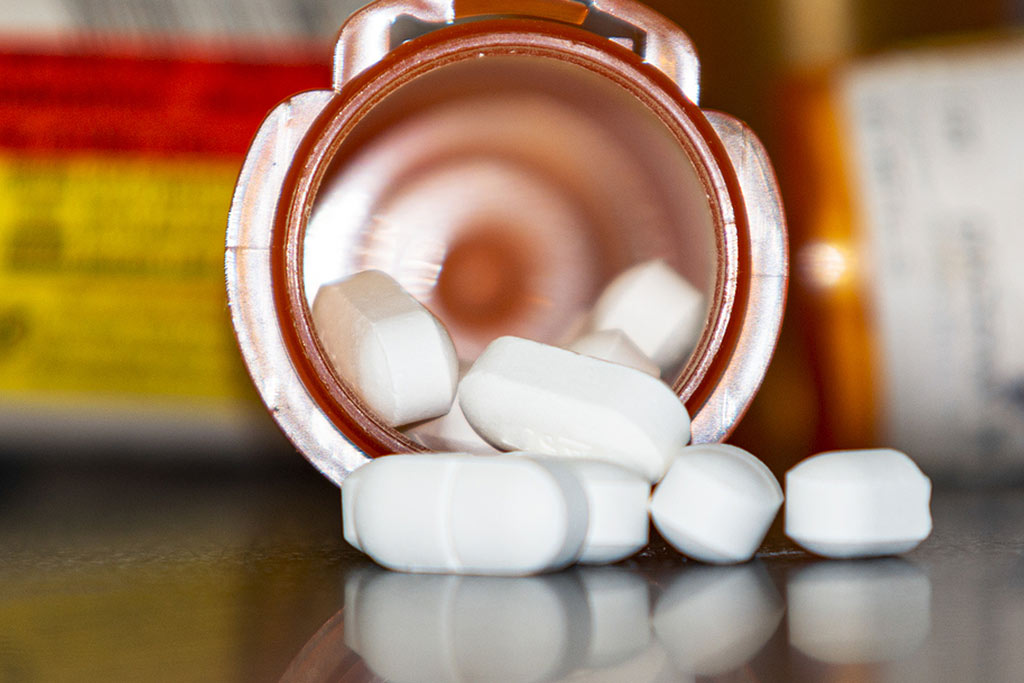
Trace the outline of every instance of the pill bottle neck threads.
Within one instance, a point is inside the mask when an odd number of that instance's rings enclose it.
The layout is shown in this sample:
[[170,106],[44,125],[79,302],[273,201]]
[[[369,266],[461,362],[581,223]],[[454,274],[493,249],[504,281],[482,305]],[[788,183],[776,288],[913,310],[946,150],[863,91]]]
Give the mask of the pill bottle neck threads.
[[[407,270],[393,275],[440,317],[452,331],[461,360],[469,362],[489,339],[511,333],[557,344],[605,281],[635,262],[660,257],[706,291],[707,312],[703,331],[688,359],[664,377],[692,413],[695,441],[718,441],[731,431],[755,393],[773,349],[782,314],[787,272],[785,227],[773,173],[756,138],[736,119],[703,111],[696,105],[696,60],[686,35],[651,11],[628,0],[585,4],[569,0],[536,3],[540,17],[507,16],[495,2],[455,2],[463,20],[421,21],[402,14],[391,23],[391,44],[355,74],[336,63],[334,91],[298,95],[288,113],[299,122],[290,148],[272,135],[261,139],[266,158],[284,147],[289,165],[277,181],[258,188],[261,129],[239,181],[231,214],[238,222],[259,203],[259,193],[277,187],[276,203],[260,214],[267,230],[257,276],[239,265],[229,220],[228,289],[239,342],[256,385],[281,428],[310,460],[336,483],[367,457],[427,449],[377,418],[337,376],[319,341],[311,317],[311,291],[334,278],[363,269]],[[666,23],[678,39],[679,63],[692,59],[692,72],[667,74],[652,48],[642,57],[636,46],[671,43]],[[362,10],[344,27],[335,58],[362,64],[352,31],[371,23]],[[437,242],[433,256],[401,259],[409,244],[402,219],[411,216],[424,238],[416,246]],[[486,286],[466,290],[459,273],[497,271],[490,263],[517,263],[494,274],[496,313]],[[277,324],[274,334],[253,331],[281,348],[269,353],[246,331],[270,322]],[[251,303],[253,287],[271,289],[263,304]],[[587,28],[602,27],[623,35],[610,39]],[[522,285],[530,279],[548,289],[538,292]],[[648,32],[629,23],[639,15]],[[411,4],[383,2],[384,9]]]

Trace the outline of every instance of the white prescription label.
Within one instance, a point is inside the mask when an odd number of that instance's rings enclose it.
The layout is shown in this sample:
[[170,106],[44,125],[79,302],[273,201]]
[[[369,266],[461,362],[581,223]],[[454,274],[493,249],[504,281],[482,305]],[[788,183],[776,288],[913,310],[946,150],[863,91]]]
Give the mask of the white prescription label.
[[953,475],[993,477],[1024,469],[1024,190],[1024,42],[992,46],[928,51],[869,62],[849,72],[841,83],[842,112],[852,159],[853,192],[863,225],[863,247],[881,362],[879,385],[884,392],[883,435],[889,443],[910,452],[926,471]]

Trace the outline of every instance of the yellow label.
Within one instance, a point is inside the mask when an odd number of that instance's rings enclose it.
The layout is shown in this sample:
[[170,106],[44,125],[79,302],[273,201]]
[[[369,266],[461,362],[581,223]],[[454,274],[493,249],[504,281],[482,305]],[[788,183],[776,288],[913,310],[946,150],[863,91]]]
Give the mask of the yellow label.
[[234,398],[252,394],[231,331],[223,285],[223,248],[226,219],[239,164],[236,160],[161,157],[120,157],[95,153],[54,157],[0,156],[0,394],[88,394]]

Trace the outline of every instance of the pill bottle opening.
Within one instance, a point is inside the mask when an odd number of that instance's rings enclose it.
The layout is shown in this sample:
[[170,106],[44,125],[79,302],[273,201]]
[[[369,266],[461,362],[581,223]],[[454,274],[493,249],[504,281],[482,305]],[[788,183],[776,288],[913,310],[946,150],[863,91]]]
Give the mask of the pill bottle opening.
[[283,252],[293,265],[297,328],[308,327],[302,347],[311,360],[312,371],[346,419],[355,411],[359,428],[372,434],[345,434],[369,454],[443,446],[381,424],[331,372],[318,346],[310,309],[320,287],[367,269],[386,271],[442,321],[451,334],[464,370],[494,338],[510,334],[564,347],[588,328],[590,311],[606,286],[620,273],[645,262],[662,261],[703,295],[704,326],[677,361],[661,375],[686,400],[721,342],[731,300],[728,284],[736,274],[724,272],[726,217],[732,210],[725,182],[708,170],[711,153],[684,111],[664,111],[665,98],[640,98],[628,78],[612,77],[576,54],[569,60],[557,50],[538,50],[536,43],[488,46],[419,65],[399,85],[346,110],[337,111],[323,134],[322,151],[298,219],[293,216]]
[[662,258],[710,299],[715,277],[714,226],[703,186],[690,160],[662,123],[641,103],[605,78],[570,63],[535,57],[497,56],[448,64],[411,81],[376,105],[348,136],[324,177],[306,229],[303,264],[306,302],[310,306],[320,286],[368,268],[386,271],[444,322],[451,333],[461,360],[470,363],[493,338],[514,335],[554,344],[568,343],[607,282],[631,265]]

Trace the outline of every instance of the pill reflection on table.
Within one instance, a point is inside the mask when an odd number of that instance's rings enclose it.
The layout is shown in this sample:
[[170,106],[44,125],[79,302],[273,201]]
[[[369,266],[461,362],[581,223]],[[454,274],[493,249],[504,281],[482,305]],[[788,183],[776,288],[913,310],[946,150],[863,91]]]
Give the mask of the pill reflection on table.
[[753,658],[765,645],[777,629],[784,612],[784,603],[762,564],[756,561],[750,564],[729,567],[709,566],[686,567],[671,581],[656,601],[652,619],[654,633],[679,672],[701,676],[714,676],[735,670]]
[[650,594],[646,579],[639,574],[620,567],[605,566],[601,567],[583,567],[573,570],[583,586],[590,614],[590,633],[588,649],[583,666],[598,669],[620,664],[637,656],[649,646],[651,640],[650,627]]
[[538,577],[513,578],[399,574],[372,568],[351,574],[345,585],[345,643],[362,657],[366,664],[381,677],[398,682],[481,680],[519,682],[555,680],[580,666],[588,654],[591,631],[590,610],[583,586],[574,572]]
[[926,573],[907,561],[897,558],[883,558],[872,560],[833,562],[820,562],[794,573],[787,581],[789,637],[791,645],[811,657],[829,663],[853,663],[891,661],[907,656],[923,644],[930,630],[931,596],[930,580]]
[[564,678],[558,679],[563,683],[685,683],[687,679],[679,676],[668,662],[668,657],[663,647],[653,639],[642,652],[623,662],[603,666],[598,668],[586,667],[574,671]]

